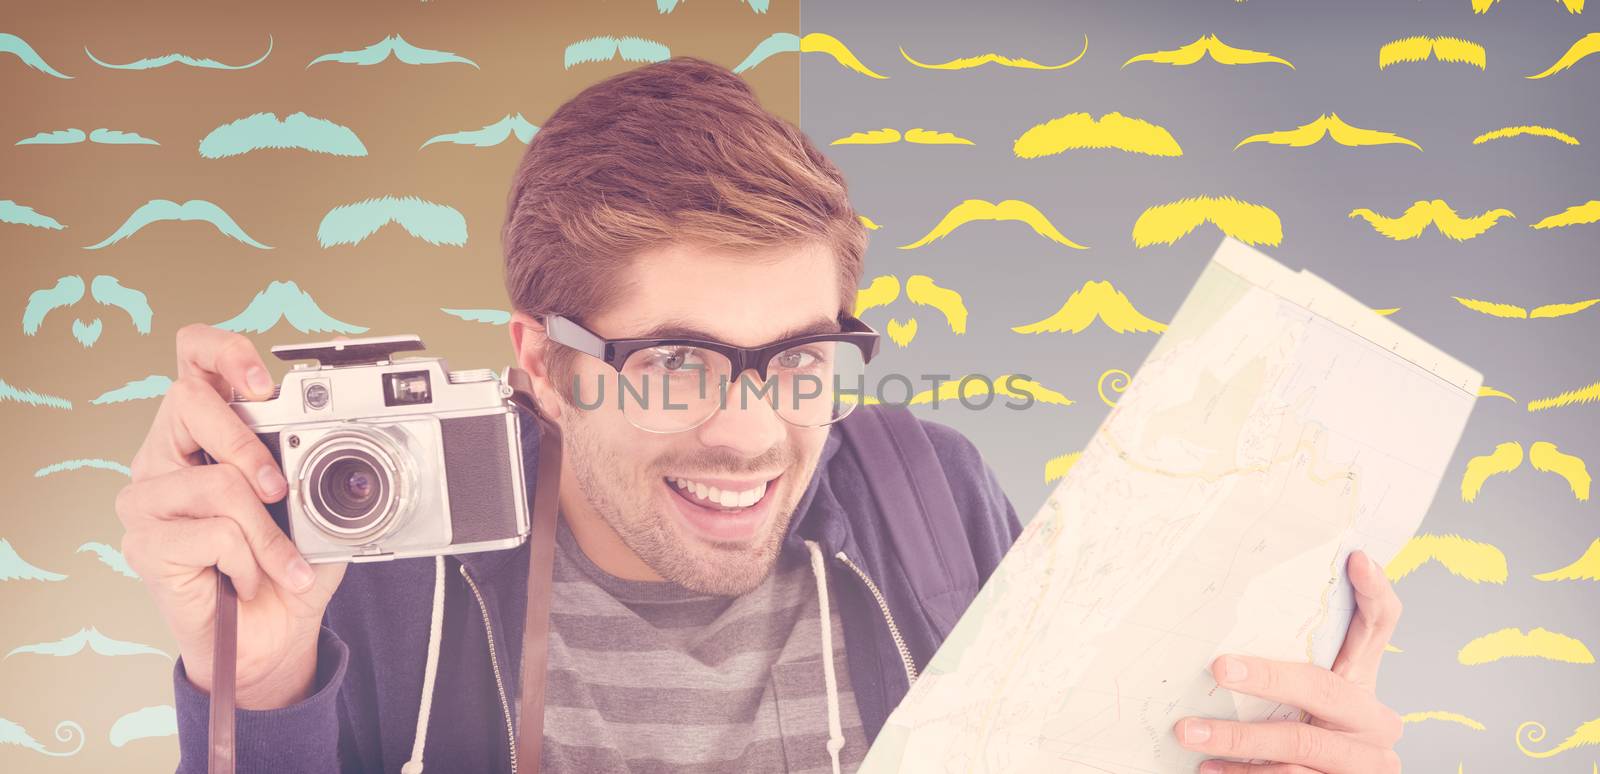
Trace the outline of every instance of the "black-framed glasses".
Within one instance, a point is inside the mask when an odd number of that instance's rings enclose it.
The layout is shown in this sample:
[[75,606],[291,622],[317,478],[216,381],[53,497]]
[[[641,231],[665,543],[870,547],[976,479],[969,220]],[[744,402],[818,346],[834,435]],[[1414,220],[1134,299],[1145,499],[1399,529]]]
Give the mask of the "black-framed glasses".
[[[748,406],[753,400],[767,401],[781,418],[800,427],[819,427],[841,420],[861,401],[865,386],[865,366],[878,352],[880,334],[860,319],[842,312],[837,318],[840,330],[799,335],[754,347],[741,347],[714,340],[679,336],[605,339],[566,315],[546,314],[542,319],[548,339],[603,361],[618,373],[612,391],[606,391],[608,380],[600,380],[588,390],[576,374],[573,395],[579,409],[594,409],[609,401],[616,402],[632,425],[649,432],[668,433],[691,429],[705,422],[725,405]],[[760,383],[751,383],[745,373],[754,369]]]

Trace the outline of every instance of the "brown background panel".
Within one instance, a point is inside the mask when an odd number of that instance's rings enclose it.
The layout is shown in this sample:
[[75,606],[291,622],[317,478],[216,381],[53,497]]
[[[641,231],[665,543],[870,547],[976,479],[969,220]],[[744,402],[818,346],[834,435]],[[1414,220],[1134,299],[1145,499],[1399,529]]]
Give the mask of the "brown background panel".
[[[508,183],[525,146],[514,138],[490,148],[440,143],[418,150],[429,137],[479,128],[519,112],[535,126],[582,87],[638,65],[620,60],[562,68],[564,47],[586,37],[638,35],[732,68],[772,32],[799,30],[799,4],[779,1],[764,15],[735,0],[685,0],[670,14],[659,14],[653,0],[574,2],[393,1],[345,3],[59,3],[12,12],[0,29],[21,37],[69,80],[56,79],[0,55],[6,109],[0,114],[0,195],[66,224],[60,232],[0,223],[0,380],[72,400],[72,411],[1,402],[0,486],[6,494],[0,532],[27,562],[69,576],[61,582],[0,581],[0,651],[60,639],[92,625],[111,638],[177,651],[142,583],[116,574],[78,546],[91,540],[118,547],[122,531],[111,502],[127,479],[114,471],[82,470],[35,478],[38,468],[75,457],[130,461],[158,405],[156,399],[96,406],[89,399],[151,373],[174,376],[173,333],[186,322],[216,323],[235,316],[272,280],[293,280],[337,320],[369,327],[369,335],[416,332],[455,369],[505,366],[510,353],[505,327],[464,321],[441,313],[439,307],[506,309],[499,240]],[[112,746],[107,736],[116,718],[144,707],[171,704],[170,661],[156,656],[104,657],[88,651],[69,657],[20,654],[0,660],[0,714],[53,752],[77,746],[54,738],[57,723],[72,720],[84,729],[82,751],[57,759],[18,746],[0,745],[0,771],[169,771],[177,762],[174,736]],[[469,236],[465,247],[427,245],[392,223],[355,246],[320,247],[316,227],[331,208],[383,195],[414,196],[453,207],[465,215]],[[262,150],[224,159],[200,158],[197,144],[211,129],[254,113],[299,111],[349,127],[360,137],[369,155],[349,158],[297,150]],[[50,313],[36,336],[22,336],[19,322],[29,293],[72,275],[108,274],[145,293],[154,312],[152,333],[139,336],[120,310],[85,300]],[[159,222],[101,250],[83,250],[112,234],[140,205],[156,198],[211,201],[271,251],[243,245],[203,222]],[[363,48],[395,33],[417,47],[453,52],[479,64],[406,65],[394,59],[370,66],[326,62],[306,68],[319,55]],[[769,110],[799,124],[798,56],[780,55],[743,74]],[[83,50],[114,64],[177,52],[238,65],[263,54],[270,32],[273,52],[260,66],[232,72],[175,65],[140,72],[101,68]],[[72,127],[136,132],[162,145],[15,145],[17,139]],[[253,339],[260,345],[324,339],[334,334],[303,334],[282,323]],[[73,317],[103,320],[103,335],[90,349],[70,336]]]

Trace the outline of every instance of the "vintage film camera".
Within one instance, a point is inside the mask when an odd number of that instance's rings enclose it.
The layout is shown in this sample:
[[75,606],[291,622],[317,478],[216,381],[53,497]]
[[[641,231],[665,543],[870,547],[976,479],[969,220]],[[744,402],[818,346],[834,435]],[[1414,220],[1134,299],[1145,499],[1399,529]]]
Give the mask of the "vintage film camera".
[[280,464],[290,485],[287,495],[266,507],[309,563],[377,561],[511,548],[527,540],[530,530],[519,423],[535,419],[521,414],[513,401],[512,368],[502,377],[489,369],[448,372],[442,358],[429,357],[394,358],[394,353],[424,349],[419,336],[401,335],[271,347],[272,354],[285,361],[316,361],[294,364],[269,400],[253,401],[236,398],[229,405],[259,437]]

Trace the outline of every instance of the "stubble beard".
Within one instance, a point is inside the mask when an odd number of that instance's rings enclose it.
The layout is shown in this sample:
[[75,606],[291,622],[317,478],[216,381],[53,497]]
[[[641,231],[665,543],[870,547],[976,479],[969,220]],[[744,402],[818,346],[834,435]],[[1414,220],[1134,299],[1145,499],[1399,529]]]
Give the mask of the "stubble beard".
[[657,473],[640,482],[623,466],[605,462],[624,458],[608,452],[597,443],[586,418],[574,417],[564,429],[565,463],[570,464],[583,496],[629,549],[662,578],[699,593],[727,596],[743,595],[759,586],[774,566],[802,490],[794,482],[811,478],[791,465],[779,481],[781,502],[776,502],[774,515],[751,543],[740,545],[710,543],[687,535],[679,525],[679,515],[661,511],[656,492],[663,474]]

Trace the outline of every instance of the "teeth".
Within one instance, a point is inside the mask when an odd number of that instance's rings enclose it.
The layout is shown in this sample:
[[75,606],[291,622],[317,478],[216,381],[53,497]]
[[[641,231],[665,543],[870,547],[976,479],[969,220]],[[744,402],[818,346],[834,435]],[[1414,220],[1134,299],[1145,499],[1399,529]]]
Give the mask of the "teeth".
[[687,479],[674,477],[669,477],[668,481],[678,488],[711,505],[715,505],[725,508],[742,508],[751,506],[764,496],[768,481],[741,492],[726,491]]

